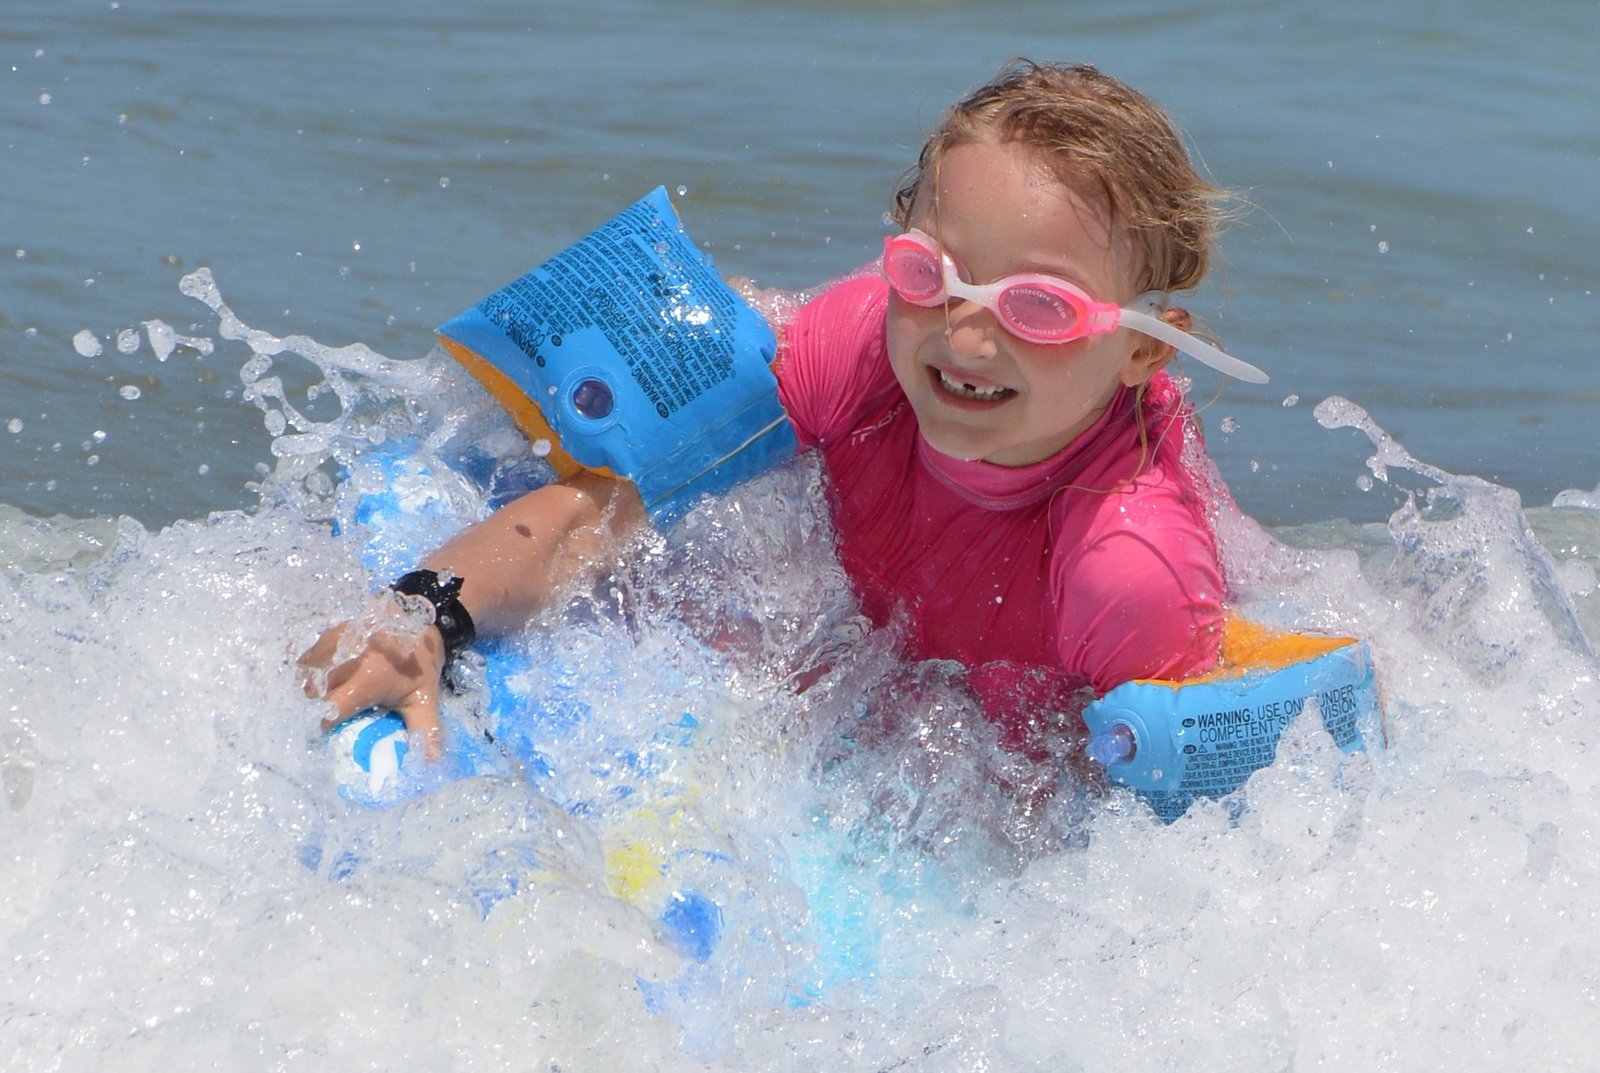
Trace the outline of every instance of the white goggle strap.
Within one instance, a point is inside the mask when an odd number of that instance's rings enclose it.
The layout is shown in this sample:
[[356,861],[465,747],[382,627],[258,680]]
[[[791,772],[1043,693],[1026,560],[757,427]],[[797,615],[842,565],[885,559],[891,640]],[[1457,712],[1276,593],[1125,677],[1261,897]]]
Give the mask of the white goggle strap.
[[[1138,308],[1122,308],[1118,325],[1133,330],[1168,344],[1222,373],[1248,383],[1264,384],[1269,381],[1268,375],[1257,367],[1232,356],[1192,335]],[[1135,305],[1157,312],[1164,310],[1169,296],[1162,292],[1147,292],[1135,299]]]

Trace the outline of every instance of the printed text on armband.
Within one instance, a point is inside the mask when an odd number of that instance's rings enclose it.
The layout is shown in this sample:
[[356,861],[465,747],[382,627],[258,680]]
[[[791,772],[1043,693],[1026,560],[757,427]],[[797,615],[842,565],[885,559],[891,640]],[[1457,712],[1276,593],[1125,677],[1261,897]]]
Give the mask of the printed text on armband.
[[1199,741],[1206,744],[1280,736],[1284,727],[1304,710],[1307,698],[1295,697],[1284,700],[1267,702],[1250,708],[1228,709],[1203,714],[1196,717]]
[[1354,718],[1358,711],[1358,704],[1355,685],[1347,684],[1319,694],[1318,698],[1324,720],[1330,723],[1337,719]]

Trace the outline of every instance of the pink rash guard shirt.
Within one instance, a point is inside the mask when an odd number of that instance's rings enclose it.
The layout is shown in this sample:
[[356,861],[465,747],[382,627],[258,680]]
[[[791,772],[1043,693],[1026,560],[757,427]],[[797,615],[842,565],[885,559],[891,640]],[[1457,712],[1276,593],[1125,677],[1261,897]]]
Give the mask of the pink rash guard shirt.
[[820,448],[828,476],[841,559],[870,618],[880,625],[899,618],[912,659],[952,659],[969,667],[971,685],[1009,747],[1021,748],[1044,710],[1062,711],[1085,685],[1100,693],[1135,677],[1182,678],[1212,668],[1218,655],[1225,592],[1213,539],[1195,483],[1181,460],[1182,425],[1160,435],[1173,421],[1188,422],[1180,392],[1163,372],[1150,381],[1144,400],[1149,449],[1143,469],[1134,391],[1123,388],[1097,422],[1061,452],[1037,464],[1015,468],[942,456],[922,439],[913,410],[894,376],[886,351],[887,285],[874,274],[840,282],[803,307],[784,333],[777,366],[780,397],[804,447]]

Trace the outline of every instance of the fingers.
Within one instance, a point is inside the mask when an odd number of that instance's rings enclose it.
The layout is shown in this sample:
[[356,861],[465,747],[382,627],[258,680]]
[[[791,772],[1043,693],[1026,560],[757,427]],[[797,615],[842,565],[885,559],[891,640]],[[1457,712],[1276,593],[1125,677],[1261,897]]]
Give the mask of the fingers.
[[351,719],[355,715],[372,707],[394,707],[400,702],[389,695],[394,691],[386,680],[389,676],[360,670],[361,659],[345,666],[354,669],[342,683],[329,688],[321,698],[333,706],[334,715],[323,718],[323,729],[329,729]]
[[349,660],[327,670],[327,664],[335,658],[347,626],[328,629],[299,662],[307,673],[304,687],[308,696],[319,697],[331,704],[334,713],[323,719],[323,729],[330,729],[371,708],[392,709],[404,719],[409,732],[421,738],[425,758],[431,763],[441,757],[443,738],[438,691],[443,669],[443,641],[437,629],[429,628],[419,636],[378,632],[369,637],[365,648]]
[[443,731],[438,689],[431,685],[421,686],[412,690],[399,700],[391,699],[379,681],[380,675],[358,673],[345,684],[329,691],[326,700],[334,706],[335,714],[322,720],[323,729],[328,730],[369,709],[382,708],[392,711],[402,718],[410,735],[421,740],[424,757],[430,764],[440,759],[443,752]]
[[443,730],[438,699],[436,691],[430,691],[424,696],[418,696],[413,703],[402,706],[396,709],[405,722],[409,735],[414,739],[421,738],[424,759],[429,763],[437,762],[441,758],[443,750]]
[[324,631],[316,642],[299,657],[297,664],[301,672],[301,685],[307,697],[324,697],[329,687],[330,669],[329,665],[333,660],[341,637],[346,627],[342,624]]

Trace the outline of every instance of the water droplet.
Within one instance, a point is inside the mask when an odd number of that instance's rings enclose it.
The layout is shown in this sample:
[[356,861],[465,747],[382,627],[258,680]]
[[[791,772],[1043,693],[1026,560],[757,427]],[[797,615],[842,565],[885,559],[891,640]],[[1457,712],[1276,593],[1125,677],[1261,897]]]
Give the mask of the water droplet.
[[116,338],[116,349],[122,354],[132,354],[140,348],[140,337],[137,329],[125,328],[119,331]]
[[359,240],[352,242],[352,247],[355,252],[359,252],[362,248],[361,243]]
[[73,336],[73,347],[79,355],[85,357],[98,357],[103,351],[102,345],[94,333],[86,329],[82,329]]
[[91,467],[99,465],[100,460],[100,456],[93,454],[86,459],[86,465]]
[[1300,400],[1298,394],[1291,393],[1284,398],[1282,404],[1284,408],[1291,408],[1297,405]]
[[48,92],[39,94],[38,100],[41,105],[49,105],[53,99]]
[[679,197],[683,197],[687,195],[688,189],[686,185],[680,185],[677,188],[677,193]]
[[1359,489],[1364,492],[1371,491],[1374,486],[1374,481],[1372,477],[1363,473],[1356,480],[1356,484]]
[[92,442],[96,444],[104,442],[108,434],[103,430],[96,429],[92,434],[91,437]]
[[1231,416],[1223,418],[1219,424],[1220,429],[1225,433],[1232,433],[1238,430],[1238,422]]
[[1252,473],[1259,472],[1260,468],[1260,463],[1256,460],[1251,460],[1250,465],[1250,469]]
[[19,418],[12,418],[6,426],[8,431],[13,434],[18,434],[24,429],[24,422]]
[[130,401],[136,401],[141,397],[142,393],[141,389],[136,385],[128,384],[119,389],[119,395],[124,399]]
[[448,176],[443,176],[438,180],[440,188],[448,188],[451,181]]
[[206,475],[210,472],[210,468],[208,464],[202,463],[197,468],[197,473],[202,476]]
[[27,255],[27,251],[21,247],[15,250],[15,257],[20,260],[25,259]]
[[1381,254],[1387,254],[1390,248],[1389,243],[1385,240],[1381,240],[1378,244],[1378,252]]
[[536,457],[544,458],[550,454],[553,446],[550,440],[546,439],[540,439],[533,442],[531,446],[532,452]]

